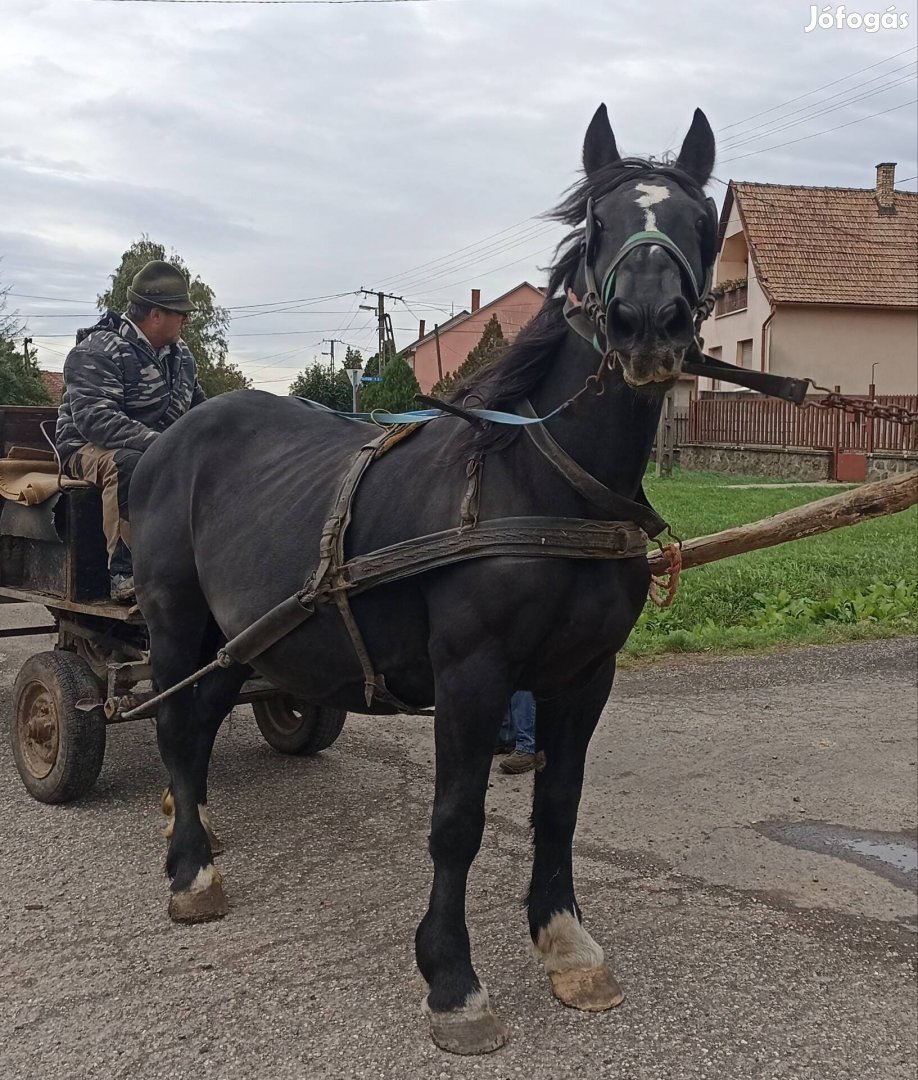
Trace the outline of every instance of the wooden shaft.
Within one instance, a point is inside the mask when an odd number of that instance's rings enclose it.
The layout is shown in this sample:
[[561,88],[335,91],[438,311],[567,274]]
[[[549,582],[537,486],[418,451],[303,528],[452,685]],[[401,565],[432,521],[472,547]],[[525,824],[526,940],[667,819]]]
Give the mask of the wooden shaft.
[[[717,533],[688,540],[682,546],[682,568],[686,569],[719,560],[726,557],[816,535],[873,518],[901,512],[918,502],[918,471],[864,485],[781,513],[760,521],[731,528]],[[653,573],[665,573],[666,561],[661,551],[648,554],[648,562]]]

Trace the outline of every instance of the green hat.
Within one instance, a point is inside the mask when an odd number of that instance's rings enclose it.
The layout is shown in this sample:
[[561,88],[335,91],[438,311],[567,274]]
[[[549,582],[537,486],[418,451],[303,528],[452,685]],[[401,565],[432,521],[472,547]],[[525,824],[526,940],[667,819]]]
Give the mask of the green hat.
[[190,299],[188,282],[184,274],[177,268],[163,261],[155,260],[147,263],[138,271],[127,290],[128,299],[133,302],[148,304],[171,312],[190,313],[197,310]]

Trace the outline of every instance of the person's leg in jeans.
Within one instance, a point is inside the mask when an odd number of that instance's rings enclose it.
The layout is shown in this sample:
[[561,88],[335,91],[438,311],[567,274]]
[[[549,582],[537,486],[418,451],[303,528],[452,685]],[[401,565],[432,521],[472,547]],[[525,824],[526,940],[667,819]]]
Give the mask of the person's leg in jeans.
[[509,709],[515,746],[514,750],[500,766],[502,771],[512,774],[526,772],[535,768],[536,762],[535,725],[536,707],[534,698],[530,691],[518,691],[512,696]]

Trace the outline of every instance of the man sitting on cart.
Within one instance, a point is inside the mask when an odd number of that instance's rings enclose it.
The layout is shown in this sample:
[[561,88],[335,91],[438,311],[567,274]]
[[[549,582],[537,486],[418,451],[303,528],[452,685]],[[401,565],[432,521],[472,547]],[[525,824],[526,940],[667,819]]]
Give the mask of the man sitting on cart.
[[206,397],[198,382],[195,359],[180,335],[189,313],[196,310],[190,299],[188,281],[180,270],[163,261],[150,261],[134,277],[127,293],[129,303],[123,315],[109,309],[94,326],[78,331],[76,344],[63,365],[65,390],[56,425],[55,441],[64,472],[74,478],[88,481],[102,489],[103,526],[107,543],[112,600],[129,603],[134,600],[128,497],[131,476],[141,456],[162,431]]

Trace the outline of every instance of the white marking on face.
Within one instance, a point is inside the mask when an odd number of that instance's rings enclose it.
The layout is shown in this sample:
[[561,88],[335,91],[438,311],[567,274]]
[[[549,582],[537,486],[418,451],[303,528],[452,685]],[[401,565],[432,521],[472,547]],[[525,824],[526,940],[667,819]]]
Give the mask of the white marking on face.
[[644,227],[646,231],[656,230],[657,226],[655,215],[651,207],[666,200],[671,196],[668,188],[662,185],[654,184],[640,183],[636,185],[635,191],[642,192],[635,201],[645,211],[645,220]]
[[547,973],[575,970],[586,970],[599,967],[604,963],[604,954],[601,947],[582,926],[574,914],[569,911],[555,913],[548,925],[540,930],[535,947],[538,954],[542,957]]

